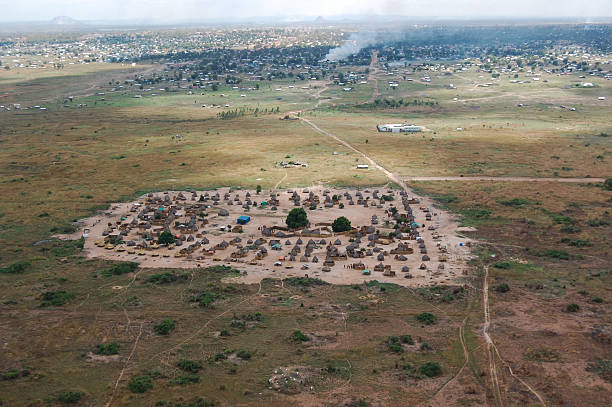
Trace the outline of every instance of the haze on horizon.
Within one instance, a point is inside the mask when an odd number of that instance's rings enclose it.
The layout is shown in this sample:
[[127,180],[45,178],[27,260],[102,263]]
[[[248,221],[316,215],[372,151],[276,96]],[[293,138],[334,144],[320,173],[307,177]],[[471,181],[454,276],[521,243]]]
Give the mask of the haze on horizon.
[[562,18],[587,19],[591,17],[612,17],[612,2],[608,0],[594,0],[587,2],[580,0],[517,0],[513,1],[487,0],[385,0],[381,1],[355,0],[313,0],[301,3],[284,0],[230,0],[224,1],[194,0],[27,0],[20,2],[9,0],[0,0],[0,22],[29,21],[48,21],[57,16],[66,16],[83,21],[147,21],[155,23],[190,21],[225,20],[229,21],[265,17],[278,17],[280,23],[319,17],[330,18],[342,16],[387,16],[453,19],[516,18],[537,18],[541,19]]

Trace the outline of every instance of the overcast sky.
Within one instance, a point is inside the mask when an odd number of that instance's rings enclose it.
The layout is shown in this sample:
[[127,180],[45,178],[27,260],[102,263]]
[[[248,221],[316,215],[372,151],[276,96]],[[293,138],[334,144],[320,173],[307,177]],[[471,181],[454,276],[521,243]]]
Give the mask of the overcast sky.
[[566,17],[612,17],[612,0],[370,0],[215,0],[4,0],[0,0],[0,21],[36,21],[49,20],[57,16],[67,16],[80,20],[153,20],[157,22],[214,19],[230,19],[269,16],[280,16],[287,22],[293,17],[331,17],[341,15],[390,15],[424,17],[459,18],[503,17],[532,17],[543,18]]

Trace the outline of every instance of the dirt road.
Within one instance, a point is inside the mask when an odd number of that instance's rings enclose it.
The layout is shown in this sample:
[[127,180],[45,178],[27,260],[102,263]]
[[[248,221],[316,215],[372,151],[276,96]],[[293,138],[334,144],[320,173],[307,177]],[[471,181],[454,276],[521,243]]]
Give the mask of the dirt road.
[[377,65],[378,61],[378,51],[373,49],[371,57],[371,62],[369,66],[369,71],[368,80],[373,80],[375,83],[373,93],[369,101],[372,102],[379,96],[379,87],[378,80],[376,74],[378,71]]
[[403,180],[408,181],[483,181],[506,182],[549,182],[572,183],[589,183],[604,182],[605,178],[563,178],[559,177],[555,178],[527,177],[489,177],[485,176],[473,177],[447,176],[438,176],[436,177],[402,177]]

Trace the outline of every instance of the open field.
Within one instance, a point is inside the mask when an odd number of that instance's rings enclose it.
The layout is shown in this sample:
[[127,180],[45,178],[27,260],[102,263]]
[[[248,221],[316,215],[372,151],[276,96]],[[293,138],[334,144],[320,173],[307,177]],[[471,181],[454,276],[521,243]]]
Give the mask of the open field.
[[[135,86],[117,87],[139,74],[163,72],[165,66],[105,64],[72,65],[58,71],[0,70],[0,104],[22,103],[22,109],[0,110],[0,376],[0,398],[6,406],[60,406],[59,396],[67,392],[82,392],[81,406],[197,406],[197,396],[222,406],[407,406],[607,405],[612,393],[610,377],[611,313],[610,193],[603,181],[612,175],[611,81],[595,77],[593,89],[576,88],[577,75],[539,74],[541,80],[510,84],[508,75],[496,80],[476,69],[449,75],[431,74],[432,82],[402,80],[402,74],[387,75],[381,62],[365,84],[356,83],[349,92],[327,80],[280,79],[242,82],[239,89],[222,82],[215,91],[160,85],[147,93]],[[340,267],[305,280],[303,270],[274,272],[272,263],[250,265],[237,262],[166,262],[99,248],[93,245],[109,221],[130,213],[131,203],[162,191],[215,191],[278,190],[284,202],[276,215],[253,216],[251,235],[264,223],[282,225],[290,206],[286,190],[391,190],[397,206],[404,180],[422,203],[438,210],[458,268],[450,280],[407,279],[373,274],[343,279],[325,275],[347,273]],[[327,222],[344,213],[357,225],[364,227],[374,213],[383,218],[387,205],[362,211],[355,207],[309,210],[313,220]],[[432,101],[434,106],[414,105],[393,108],[363,108],[377,91],[379,96]],[[417,134],[377,133],[377,123],[412,122],[428,130]],[[137,378],[153,386],[141,393],[132,389]],[[458,241],[473,241],[471,253],[459,252]],[[78,239],[84,226],[91,227],[94,239]],[[440,372],[425,375],[428,362],[439,363]],[[75,241],[53,239],[57,235],[74,235]],[[231,208],[232,225],[242,208]],[[223,118],[219,113],[237,110],[235,117]],[[210,229],[216,240],[229,236]],[[388,87],[389,78],[400,82],[397,88]],[[115,352],[97,345],[117,344]],[[297,160],[308,166],[282,165]],[[410,268],[420,263],[415,252]],[[365,66],[343,68],[364,72]],[[499,176],[514,182],[496,182]]]

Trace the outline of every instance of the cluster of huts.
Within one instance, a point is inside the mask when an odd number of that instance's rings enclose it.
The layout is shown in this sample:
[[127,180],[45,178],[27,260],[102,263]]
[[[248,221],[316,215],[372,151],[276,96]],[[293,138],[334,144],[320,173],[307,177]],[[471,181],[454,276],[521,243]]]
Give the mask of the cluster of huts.
[[[305,270],[321,263],[320,271],[329,272],[336,266],[362,271],[366,275],[372,272],[364,263],[367,259],[377,262],[372,270],[392,277],[400,269],[408,279],[412,276],[409,267],[402,264],[419,250],[421,259],[420,269],[427,269],[430,258],[425,241],[421,236],[422,226],[416,222],[412,207],[418,200],[410,199],[404,191],[398,193],[402,204],[397,204],[395,191],[389,190],[386,194],[379,191],[347,191],[335,194],[326,189],[319,194],[309,190],[289,191],[286,206],[314,206],[328,208],[356,205],[380,210],[382,221],[376,213],[370,217],[370,224],[357,226],[346,232],[333,233],[331,222],[314,222],[296,231],[285,226],[248,225],[252,217],[243,214],[230,224],[221,224],[224,218],[239,210],[245,214],[256,208],[260,209],[256,215],[268,216],[276,212],[281,205],[279,193],[271,192],[268,197],[246,191],[230,191],[224,192],[214,191],[199,194],[195,192],[164,193],[160,195],[148,194],[143,201],[130,204],[129,213],[107,224],[102,234],[104,239],[97,242],[98,246],[130,254],[171,257],[183,258],[197,263],[211,261],[239,262],[257,266],[263,261],[277,267],[293,268],[297,262]],[[172,234],[173,244],[159,244],[159,236],[165,232]],[[438,262],[446,261],[445,253],[439,253]],[[426,213],[427,220],[432,218],[428,208],[421,207]],[[250,233],[244,234],[246,226]],[[382,233],[379,228],[388,231]]]

